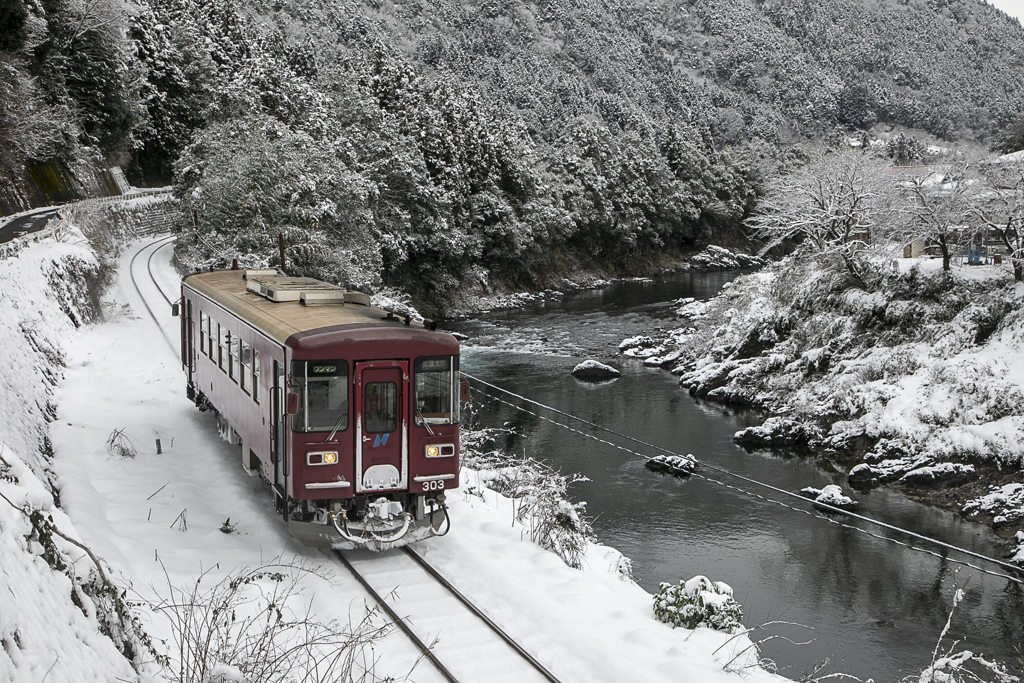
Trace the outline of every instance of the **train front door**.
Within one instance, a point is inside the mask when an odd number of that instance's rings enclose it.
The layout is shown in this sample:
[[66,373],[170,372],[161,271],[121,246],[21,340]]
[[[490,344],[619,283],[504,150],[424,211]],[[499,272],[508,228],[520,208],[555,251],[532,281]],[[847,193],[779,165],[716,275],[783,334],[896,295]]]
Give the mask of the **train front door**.
[[355,409],[356,493],[368,493],[406,488],[408,484],[408,401],[409,366],[407,361],[355,362]]

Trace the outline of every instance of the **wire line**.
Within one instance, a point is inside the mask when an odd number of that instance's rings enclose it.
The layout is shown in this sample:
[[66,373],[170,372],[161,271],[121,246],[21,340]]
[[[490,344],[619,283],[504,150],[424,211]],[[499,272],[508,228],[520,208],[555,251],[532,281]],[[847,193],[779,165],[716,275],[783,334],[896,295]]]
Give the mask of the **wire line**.
[[[921,534],[823,503],[815,503],[818,507],[855,519],[988,562],[1015,572],[1020,571],[1020,567]],[[657,446],[538,402],[463,372],[465,376],[473,381],[529,403],[619,437],[672,456],[685,457],[668,449]],[[701,474],[694,473],[702,478],[753,497],[785,507],[840,526],[862,532],[872,537],[893,542],[908,548],[943,558],[936,552],[910,545],[895,539],[871,533],[865,530],[789,505],[725,483]],[[573,432],[648,460],[650,457],[571,427],[504,400],[491,396],[495,400]],[[808,501],[803,496],[702,461],[700,466],[801,501]],[[949,561],[966,566],[984,573],[1024,585],[1024,580],[1011,576],[990,571],[964,561],[945,558]]]

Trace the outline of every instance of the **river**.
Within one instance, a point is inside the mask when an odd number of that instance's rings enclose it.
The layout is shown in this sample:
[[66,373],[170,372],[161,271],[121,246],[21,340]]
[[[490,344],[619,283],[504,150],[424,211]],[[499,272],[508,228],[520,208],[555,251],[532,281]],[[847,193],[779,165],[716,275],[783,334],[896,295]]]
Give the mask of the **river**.
[[[765,493],[749,485],[715,476],[745,492],[700,478],[683,480],[646,471],[640,458],[573,433],[504,404],[474,399],[479,425],[515,427],[507,445],[513,452],[542,459],[565,472],[579,472],[591,480],[573,486],[573,498],[586,501],[599,542],[615,547],[633,560],[633,578],[652,594],[662,581],[675,583],[699,574],[730,584],[763,655],[790,678],[839,672],[887,683],[916,675],[930,663],[937,639],[949,616],[953,585],[966,587],[967,597],[957,609],[939,654],[959,639],[958,648],[981,652],[1013,664],[1024,637],[1024,597],[1012,583],[823,519],[800,501],[772,496],[790,508],[751,495]],[[758,414],[693,399],[666,371],[618,356],[617,345],[625,337],[678,327],[671,302],[679,297],[711,298],[737,273],[678,274],[647,282],[626,282],[522,309],[489,312],[446,324],[447,329],[469,335],[463,343],[462,370],[535,400],[665,448],[790,491],[836,483],[848,490],[843,473],[829,472],[805,458],[762,452],[748,453],[732,443],[733,432],[762,420]],[[855,494],[861,514],[994,557],[1003,554],[989,528],[963,521],[957,515],[914,502],[889,489]],[[621,378],[597,385],[576,380],[569,373],[583,357],[607,361],[623,370]],[[896,536],[870,528],[877,536]]]

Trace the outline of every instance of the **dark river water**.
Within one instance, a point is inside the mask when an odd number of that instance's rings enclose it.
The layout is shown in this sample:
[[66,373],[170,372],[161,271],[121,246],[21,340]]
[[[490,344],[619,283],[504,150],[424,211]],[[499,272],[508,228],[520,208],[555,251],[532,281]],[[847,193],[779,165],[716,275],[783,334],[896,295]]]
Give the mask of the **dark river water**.
[[[573,486],[574,499],[587,501],[599,541],[617,548],[633,561],[633,577],[650,593],[662,582],[677,582],[699,574],[731,584],[744,612],[744,622],[761,644],[761,655],[775,662],[782,674],[795,680],[818,669],[819,676],[838,671],[887,683],[916,675],[930,663],[937,639],[949,616],[953,585],[966,586],[967,598],[957,609],[939,654],[953,644],[1014,664],[1014,647],[1024,642],[1024,597],[1013,583],[821,519],[803,502],[772,495],[797,511],[700,478],[682,480],[646,471],[640,458],[580,436],[505,405],[475,398],[480,426],[513,426],[519,435],[509,438],[508,447],[592,480]],[[747,453],[732,443],[733,432],[761,421],[759,415],[693,399],[668,372],[617,355],[617,344],[625,337],[678,326],[671,301],[680,297],[711,298],[734,274],[679,274],[647,283],[624,283],[567,297],[563,302],[482,314],[445,326],[471,337],[463,343],[462,370],[538,401],[678,453],[692,453],[702,461],[790,491],[836,483],[845,486],[845,475],[825,471],[807,459],[763,452]],[[994,557],[1003,556],[990,529],[885,490],[854,494],[864,515]],[[614,382],[596,385],[575,380],[569,372],[583,357],[608,361],[623,371]],[[763,491],[730,479],[727,483],[761,495]],[[771,620],[798,623],[762,626]],[[871,528],[879,536],[895,535]],[[621,443],[642,453],[644,448]]]

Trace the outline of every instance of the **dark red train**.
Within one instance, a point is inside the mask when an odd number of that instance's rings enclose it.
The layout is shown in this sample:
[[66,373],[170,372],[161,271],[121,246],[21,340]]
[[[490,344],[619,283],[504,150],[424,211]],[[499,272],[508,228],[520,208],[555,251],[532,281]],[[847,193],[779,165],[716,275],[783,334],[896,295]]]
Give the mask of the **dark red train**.
[[222,427],[241,448],[243,467],[269,481],[291,534],[312,547],[387,549],[449,530],[444,492],[459,485],[459,345],[452,336],[370,306],[368,296],[309,278],[284,276],[273,270],[225,270],[190,275],[182,281],[182,362],[188,378],[188,395],[199,407],[212,406],[221,417]]

